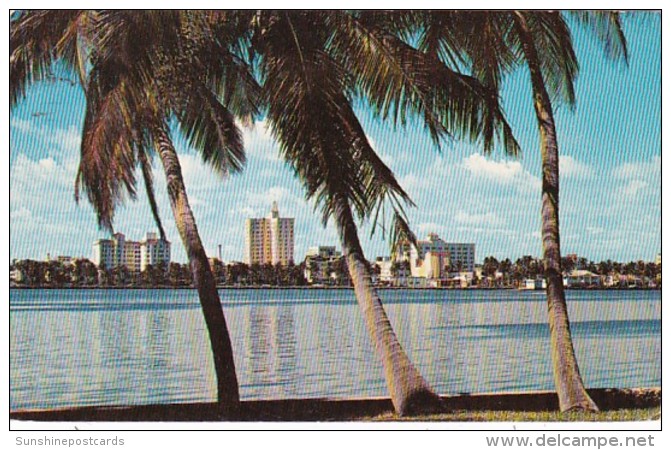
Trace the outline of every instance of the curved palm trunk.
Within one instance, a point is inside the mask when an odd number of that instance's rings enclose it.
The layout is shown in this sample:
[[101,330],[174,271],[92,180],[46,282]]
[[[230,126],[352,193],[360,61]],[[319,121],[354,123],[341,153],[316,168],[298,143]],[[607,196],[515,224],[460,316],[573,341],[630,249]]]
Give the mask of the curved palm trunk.
[[166,175],[169,198],[177,227],[188,256],[194,284],[197,290],[209,335],[217,380],[218,401],[227,412],[235,412],[239,405],[239,388],[235,370],[232,347],[216,285],[200,238],[192,211],[189,205],[178,157],[171,140],[161,127],[153,130],[158,152]]
[[361,247],[355,222],[347,199],[339,199],[337,208],[338,213],[337,218],[339,231],[343,252],[354,287],[355,295],[363,314],[366,325],[379,355],[382,359],[385,375],[392,402],[397,413],[402,416],[440,409],[442,405],[438,396],[433,392],[405,353],[395,334],[378,295],[372,284],[370,272]]
[[562,279],[559,226],[559,165],[558,144],[551,102],[543,80],[536,48],[524,16],[520,12],[515,17],[532,82],[535,110],[538,122],[541,144],[542,168],[542,234],[544,267],[547,284],[547,301],[551,339],[551,347],[554,377],[561,411],[578,410],[587,410],[598,411],[597,406],[586,392],[575,355],[570,329],[567,307]]

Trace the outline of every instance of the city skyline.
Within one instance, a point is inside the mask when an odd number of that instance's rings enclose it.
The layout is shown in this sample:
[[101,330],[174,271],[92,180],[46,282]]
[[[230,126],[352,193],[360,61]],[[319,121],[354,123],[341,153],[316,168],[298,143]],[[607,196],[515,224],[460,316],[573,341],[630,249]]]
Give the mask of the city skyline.
[[[630,65],[608,61],[590,34],[575,28],[576,48],[582,67],[576,85],[577,104],[573,113],[566,105],[556,110],[561,160],[560,222],[563,254],[575,253],[592,260],[653,261],[661,249],[661,18],[653,13],[645,18],[625,18],[625,32],[630,48]],[[418,207],[406,209],[412,230],[421,238],[433,231],[449,242],[475,242],[479,260],[486,256],[515,259],[524,255],[540,256],[540,168],[537,133],[527,72],[519,70],[504,80],[502,100],[523,152],[519,159],[503,157],[499,149],[486,157],[478,146],[456,141],[445,143],[439,153],[416,120],[398,128],[374,118],[371,110],[360,104],[357,112],[374,148],[395,173]],[[93,210],[85,199],[76,207],[73,197],[84,102],[80,88],[61,82],[45,82],[30,88],[26,99],[10,116],[10,259],[43,258],[46,254],[86,256],[91,242],[106,234],[98,229]],[[243,129],[248,162],[243,173],[223,180],[212,172],[180,138],[176,139],[189,196],[208,256],[217,256],[220,243],[224,260],[244,260],[244,220],[265,215],[274,200],[280,204],[284,217],[295,217],[295,255],[304,255],[310,246],[341,244],[331,223],[325,230],[312,202],[306,203],[303,189],[279,155],[278,147],[262,119],[251,129]],[[138,200],[118,208],[114,229],[136,236],[155,227],[143,188],[138,189]],[[173,242],[173,261],[187,261],[170,212],[162,170],[154,160],[155,190],[168,241]],[[369,261],[390,253],[379,229],[371,239],[369,222],[359,227],[363,246]]]

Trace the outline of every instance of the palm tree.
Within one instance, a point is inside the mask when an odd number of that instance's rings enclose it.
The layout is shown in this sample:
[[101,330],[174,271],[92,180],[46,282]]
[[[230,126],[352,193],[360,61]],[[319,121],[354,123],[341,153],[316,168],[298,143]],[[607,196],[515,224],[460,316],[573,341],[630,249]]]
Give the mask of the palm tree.
[[166,175],[168,195],[176,224],[187,254],[209,334],[217,380],[218,400],[225,409],[237,409],[239,396],[231,345],[221,304],[186,192],[178,156],[171,137],[170,120],[176,120],[190,143],[217,172],[224,174],[240,171],[244,161],[241,135],[234,121],[233,113],[246,117],[255,115],[254,91],[256,85],[249,69],[231,49],[240,39],[237,19],[223,20],[216,13],[168,11],[160,12],[128,11],[37,11],[16,13],[11,23],[10,44],[10,102],[13,107],[25,93],[26,86],[44,77],[56,62],[62,62],[69,68],[78,72],[87,100],[76,195],[83,189],[97,213],[99,226],[111,230],[115,208],[128,196],[135,198],[135,168],[140,165],[155,219],[160,223],[154,198],[151,176],[151,158],[154,153],[158,155]]
[[[530,12],[508,11],[503,12],[461,12],[427,13],[419,22],[419,45],[421,49],[457,67],[470,67],[474,75],[487,86],[498,92],[502,75],[523,62],[529,70],[541,144],[542,172],[542,233],[544,269],[547,280],[547,297],[550,322],[553,369],[561,410],[581,409],[596,410],[596,406],[586,393],[579,371],[573,348],[561,275],[558,202],[559,194],[559,159],[557,138],[551,99],[563,96],[570,104],[574,102],[573,82],[577,71],[577,61],[573,49],[570,30],[559,12]],[[617,13],[577,12],[578,19],[589,26],[604,43],[609,56],[626,58],[626,46]],[[492,130],[484,129],[485,135],[492,135]]]
[[[572,45],[570,31],[561,14],[554,12],[515,12],[512,16],[519,41],[530,76],[541,143],[542,177],[542,232],[544,271],[547,282],[547,296],[554,377],[561,411],[578,410],[598,411],[597,406],[586,392],[573,347],[562,277],[559,226],[559,150],[551,97],[547,89],[548,85],[564,95],[571,104],[574,100],[573,83],[578,67]],[[607,42],[618,43],[625,49],[618,16],[613,13],[601,18],[594,14],[589,19],[595,27],[605,32]]]
[[479,136],[486,117],[499,128],[509,147],[513,144],[512,136],[490,93],[476,80],[439,65],[395,36],[377,14],[337,11],[290,12],[261,12],[255,20],[256,26],[252,41],[257,52],[268,112],[267,118],[280,145],[282,155],[306,188],[306,196],[321,206],[323,223],[333,220],[339,234],[343,254],[366,325],[383,364],[387,384],[396,412],[402,415],[433,407],[437,404],[437,397],[413,365],[398,341],[371,280],[370,270],[359,240],[356,222],[370,216],[383,201],[390,201],[398,207],[412,203],[391,172],[372,149],[352,106],[354,97],[365,97],[380,116],[404,123],[407,111],[419,112],[433,138],[438,141],[449,132],[474,138]]

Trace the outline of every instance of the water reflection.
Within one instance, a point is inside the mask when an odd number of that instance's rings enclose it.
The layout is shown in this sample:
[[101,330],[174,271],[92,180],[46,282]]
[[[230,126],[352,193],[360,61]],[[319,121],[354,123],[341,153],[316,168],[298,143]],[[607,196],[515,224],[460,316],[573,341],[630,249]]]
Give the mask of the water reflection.
[[269,307],[255,306],[248,308],[246,313],[248,326],[245,335],[245,357],[246,375],[243,386],[253,396],[261,394],[268,394],[273,398],[279,398],[295,394],[297,383],[296,341],[293,306],[286,305]]
[[[10,409],[102,404],[135,404],[216,400],[214,369],[205,325],[195,291],[176,291],[170,295],[169,307],[164,302],[166,293],[125,292],[123,296],[127,309],[107,307],[111,293],[92,291],[78,296],[56,291],[12,292],[10,307]],[[351,292],[318,292],[326,301],[308,302],[314,292],[272,290],[260,293],[257,301],[242,300],[225,308],[233,343],[242,399],[375,396],[386,395],[383,371]],[[489,299],[484,292],[390,292],[384,292],[386,310],[401,342],[415,364],[439,394],[553,388],[544,298],[505,292]],[[659,293],[574,293],[569,304],[576,352],[585,383],[590,387],[623,387],[652,386],[661,384],[661,299]],[[62,305],[57,309],[38,310],[35,306],[42,297],[47,305]]]

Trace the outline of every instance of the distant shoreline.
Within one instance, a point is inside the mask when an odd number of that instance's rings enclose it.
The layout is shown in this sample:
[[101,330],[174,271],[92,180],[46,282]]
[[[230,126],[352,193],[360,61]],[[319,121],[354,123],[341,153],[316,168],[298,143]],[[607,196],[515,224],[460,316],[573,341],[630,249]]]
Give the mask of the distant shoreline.
[[[142,290],[196,290],[196,287],[187,287],[159,286],[154,287],[134,286],[112,287],[84,286],[52,287],[54,286],[10,286],[10,289],[25,290]],[[497,291],[544,292],[544,289],[520,289],[512,287],[408,287],[375,286],[375,290],[406,290],[437,291]],[[217,290],[353,290],[353,286],[217,286]],[[564,289],[568,291],[652,291],[656,290],[661,291],[661,287],[632,287],[628,288],[612,287],[591,287],[587,288],[575,287],[565,287]]]

